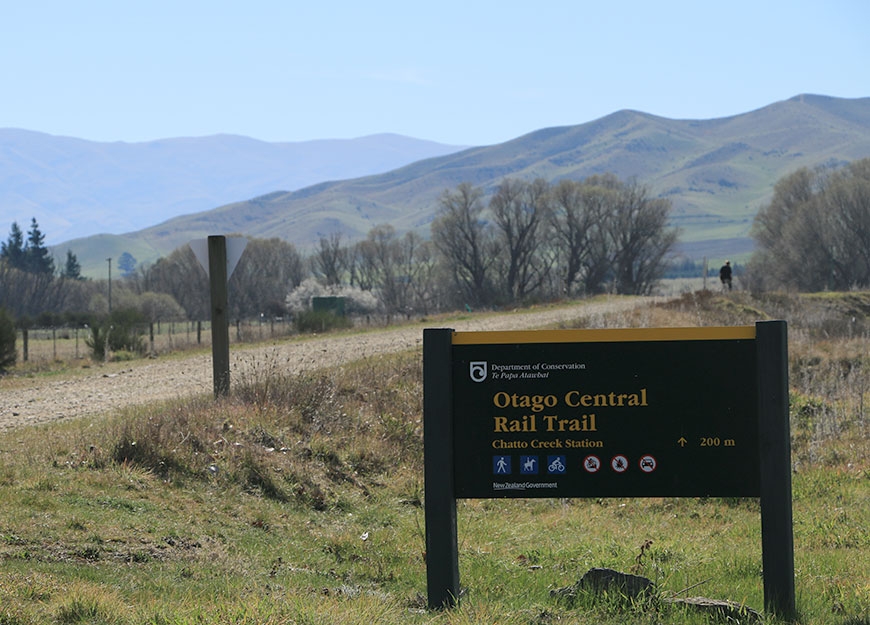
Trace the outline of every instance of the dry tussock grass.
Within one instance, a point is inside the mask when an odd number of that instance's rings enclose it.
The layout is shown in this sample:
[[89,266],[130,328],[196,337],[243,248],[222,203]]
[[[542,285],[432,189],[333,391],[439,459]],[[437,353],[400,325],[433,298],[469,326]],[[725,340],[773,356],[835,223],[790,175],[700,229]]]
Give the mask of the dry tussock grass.
[[[422,459],[422,364],[419,352],[361,360],[329,372],[296,374],[276,357],[262,356],[246,364],[230,398],[216,403],[207,398],[140,410],[109,425],[98,449],[82,455],[87,461],[137,465],[168,480],[207,480],[260,493],[266,497],[319,509],[343,505],[336,484],[365,496],[388,475],[407,474],[399,480],[420,472]],[[839,299],[790,295],[755,296],[744,292],[723,294],[702,290],[665,302],[618,313],[580,318],[571,327],[643,327],[749,325],[759,320],[785,318],[789,323],[793,448],[796,464],[845,462],[867,468],[868,426],[865,406],[870,398],[870,339],[863,313],[870,310],[870,298],[848,294]]]
[[77,448],[67,463],[101,469],[109,465],[137,467],[180,485],[190,480],[207,481],[226,489],[238,488],[281,502],[294,503],[317,511],[342,507],[349,492],[365,498],[388,477],[401,482],[422,468],[422,364],[417,353],[361,361],[328,373],[292,374],[271,358],[249,364],[229,398],[216,402],[207,397],[128,411],[103,426],[101,434],[88,439],[87,449]]

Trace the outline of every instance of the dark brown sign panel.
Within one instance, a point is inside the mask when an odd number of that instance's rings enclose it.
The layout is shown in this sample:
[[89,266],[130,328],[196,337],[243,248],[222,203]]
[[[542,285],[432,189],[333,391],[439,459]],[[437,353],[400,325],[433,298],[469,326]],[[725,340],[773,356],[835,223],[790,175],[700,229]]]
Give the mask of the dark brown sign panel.
[[707,328],[454,333],[452,352],[454,489],[457,498],[534,497],[759,496],[759,454],[755,327]]

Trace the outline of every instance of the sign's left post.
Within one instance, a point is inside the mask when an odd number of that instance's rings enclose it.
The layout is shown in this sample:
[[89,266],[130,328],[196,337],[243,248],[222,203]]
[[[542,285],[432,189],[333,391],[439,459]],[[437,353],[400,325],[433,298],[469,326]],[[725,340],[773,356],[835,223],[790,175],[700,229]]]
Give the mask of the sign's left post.
[[228,279],[226,237],[219,235],[208,236],[208,270],[210,281],[211,307],[211,321],[214,391],[215,397],[225,396],[229,393],[230,381],[229,336],[228,301]]
[[457,604],[459,596],[459,579],[456,504],[454,488],[452,360],[452,329],[424,329],[423,344],[424,424],[425,518],[428,605],[430,609],[450,608]]

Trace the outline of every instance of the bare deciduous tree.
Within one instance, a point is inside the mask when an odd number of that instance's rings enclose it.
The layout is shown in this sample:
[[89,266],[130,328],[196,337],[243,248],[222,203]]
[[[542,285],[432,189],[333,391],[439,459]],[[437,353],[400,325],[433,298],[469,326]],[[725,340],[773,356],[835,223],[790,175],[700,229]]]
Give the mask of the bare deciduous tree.
[[169,256],[161,258],[148,268],[146,276],[143,281],[143,291],[149,291],[167,293],[184,309],[191,320],[204,320],[210,317],[210,298],[208,277],[189,246],[185,245],[173,251]]
[[551,221],[557,253],[557,267],[561,277],[563,293],[570,294],[578,290],[582,293],[596,293],[601,291],[611,269],[611,247],[607,234],[607,221],[612,213],[616,198],[616,192],[599,182],[599,177],[593,177],[584,182],[563,179],[553,190],[553,209],[551,213]]
[[67,297],[71,293],[67,286],[70,281],[55,278],[53,274],[47,273],[34,273],[14,268],[7,260],[0,259],[0,307],[4,307],[16,318],[30,317],[34,318],[44,312],[49,311],[58,312],[64,310]]
[[431,241],[425,240],[419,235],[413,232],[408,232],[402,240],[402,250],[401,257],[405,275],[407,275],[412,297],[411,306],[415,310],[426,314],[438,306],[437,276],[437,262],[434,247]]
[[337,285],[341,283],[344,275],[348,269],[348,248],[342,245],[342,234],[333,232],[329,237],[320,237],[319,246],[311,259],[311,265],[313,273],[326,285]]
[[815,244],[803,241],[807,238],[794,228],[790,225],[802,221],[802,215],[815,195],[818,183],[816,174],[806,168],[802,168],[778,181],[774,188],[774,194],[770,204],[760,210],[755,217],[751,234],[755,238],[758,248],[752,259],[753,271],[763,286],[776,285],[799,288],[804,276],[794,269],[805,264],[796,262],[808,251],[804,247],[816,248]]
[[499,264],[503,295],[511,302],[523,301],[545,283],[551,263],[548,244],[544,235],[549,222],[550,204],[550,191],[548,183],[540,178],[530,183],[506,178],[499,186],[491,200],[489,206],[500,242]]
[[303,259],[293,245],[278,238],[269,239],[249,239],[245,250],[228,282],[230,297],[229,305],[235,317],[255,317],[260,315],[277,316],[283,315],[286,295],[302,282],[305,276]]
[[433,278],[434,274],[434,262],[430,243],[411,231],[399,237],[391,225],[378,225],[370,231],[366,239],[356,244],[353,249],[354,264],[357,283],[360,287],[375,293],[384,312],[390,315],[398,313],[407,314],[414,310],[425,310],[433,304],[434,292]]
[[668,200],[650,197],[647,189],[633,180],[622,188],[613,218],[610,223],[614,252],[616,292],[627,294],[649,294],[664,271],[664,259],[676,243],[678,231],[666,225],[671,206]]
[[484,218],[483,192],[469,183],[461,183],[455,191],[445,191],[440,200],[440,210],[431,228],[433,242],[457,292],[457,301],[477,305],[488,305],[492,302],[493,288],[490,273],[498,252],[492,226]]
[[753,225],[752,234],[758,245],[751,262],[752,275],[762,287],[793,288],[806,291],[841,290],[870,285],[870,159],[863,159],[840,169],[820,168],[813,170],[801,169],[780,180],[775,187],[772,201],[760,210]]

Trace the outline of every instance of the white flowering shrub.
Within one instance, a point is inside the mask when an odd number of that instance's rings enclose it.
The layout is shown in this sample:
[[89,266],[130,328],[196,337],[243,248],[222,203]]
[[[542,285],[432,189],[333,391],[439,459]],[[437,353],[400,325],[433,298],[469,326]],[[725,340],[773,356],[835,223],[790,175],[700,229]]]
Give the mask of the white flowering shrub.
[[374,312],[378,309],[379,303],[372,291],[365,291],[357,287],[341,285],[324,285],[313,278],[307,278],[286,297],[285,303],[288,309],[295,314],[310,311],[312,299],[316,297],[345,297],[345,310],[347,314],[366,314]]

